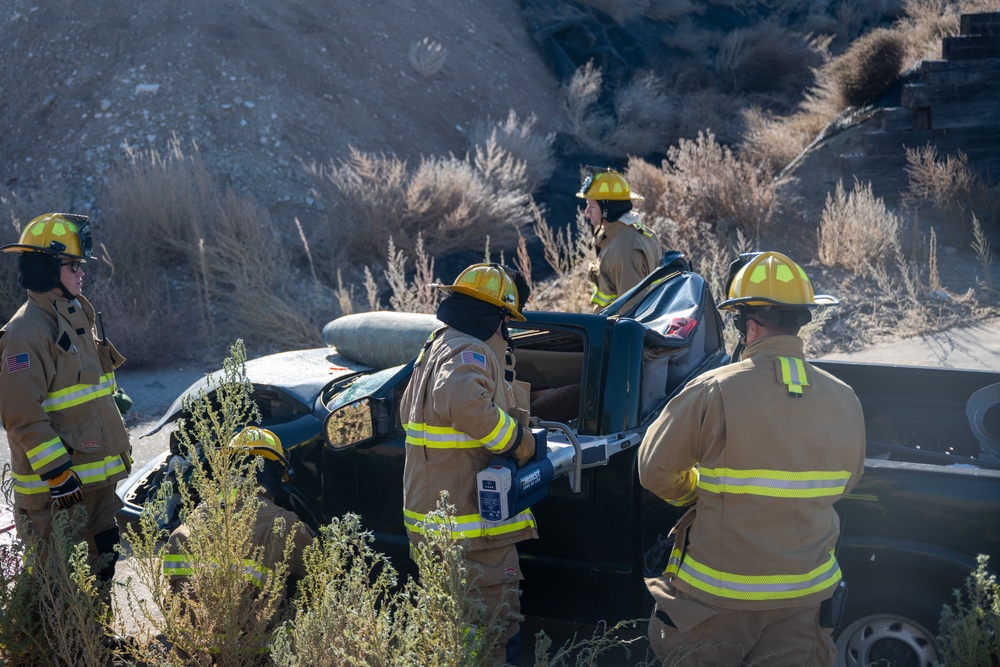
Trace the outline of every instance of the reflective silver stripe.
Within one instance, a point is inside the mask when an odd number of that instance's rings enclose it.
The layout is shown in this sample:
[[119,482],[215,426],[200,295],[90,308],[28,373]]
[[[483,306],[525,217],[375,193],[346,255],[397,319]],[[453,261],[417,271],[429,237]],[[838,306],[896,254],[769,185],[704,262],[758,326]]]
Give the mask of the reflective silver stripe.
[[829,559],[822,565],[807,573],[799,575],[786,574],[780,575],[741,575],[719,571],[698,562],[688,554],[684,556],[678,577],[694,587],[719,597],[748,600],[763,600],[799,598],[828,589],[841,579],[841,572],[832,551]]
[[750,470],[740,470],[729,468],[701,468],[698,483],[699,489],[718,494],[726,493],[745,494],[773,497],[789,497],[806,498],[838,495],[843,494],[850,477],[850,472],[845,470],[833,471],[810,471],[796,472],[760,469]]
[[[451,517],[449,526],[453,534],[469,539],[487,536],[497,536],[536,526],[533,515],[529,509],[500,522],[484,522],[478,514],[474,514]],[[423,535],[442,526],[442,521],[436,518],[428,519],[427,515],[404,509],[404,524],[408,532]]]
[[92,385],[77,385],[55,392],[51,392],[41,404],[44,411],[49,412],[65,409],[93,400],[102,396],[109,395],[114,392],[116,385],[114,374],[103,375],[100,383]]
[[795,396],[802,396],[802,386],[808,386],[808,380],[806,376],[804,363],[801,359],[778,356],[781,368],[783,382],[788,388],[789,393]]
[[59,437],[57,437],[49,441],[42,443],[26,452],[29,463],[34,470],[39,470],[58,458],[65,456],[69,456],[68,452],[63,445]]
[[500,415],[498,423],[494,429],[482,442],[483,446],[492,451],[500,451],[507,447],[516,435],[517,431],[517,422],[505,412],[497,408]]

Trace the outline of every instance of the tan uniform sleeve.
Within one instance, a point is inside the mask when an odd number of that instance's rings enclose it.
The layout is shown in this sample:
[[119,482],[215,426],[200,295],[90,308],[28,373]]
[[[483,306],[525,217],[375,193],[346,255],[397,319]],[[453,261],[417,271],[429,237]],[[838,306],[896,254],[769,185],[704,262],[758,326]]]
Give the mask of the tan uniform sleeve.
[[49,379],[56,373],[48,342],[40,337],[30,339],[14,338],[6,333],[0,346],[0,419],[10,439],[18,443],[27,457],[34,472],[44,479],[51,479],[72,465],[70,456],[59,436],[52,428],[50,420],[42,405],[48,395]]
[[694,381],[668,403],[647,431],[640,446],[638,457],[638,470],[641,485],[652,493],[674,505],[682,506],[692,504],[697,498],[697,471],[696,466],[705,443],[716,436],[711,425],[725,423],[720,411],[716,411],[707,385]]
[[519,445],[522,435],[522,426],[492,401],[495,389],[495,380],[488,370],[474,363],[462,363],[460,354],[445,362],[437,375],[432,393],[435,412],[450,421],[453,428],[481,441],[485,447],[498,454],[506,452]]

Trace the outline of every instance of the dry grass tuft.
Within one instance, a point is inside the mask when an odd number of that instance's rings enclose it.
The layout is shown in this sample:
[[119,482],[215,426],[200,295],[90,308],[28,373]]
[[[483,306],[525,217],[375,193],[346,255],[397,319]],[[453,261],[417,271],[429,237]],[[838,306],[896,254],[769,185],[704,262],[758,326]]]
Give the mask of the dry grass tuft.
[[835,89],[844,106],[860,107],[868,103],[885,91],[896,81],[904,64],[906,53],[906,45],[900,31],[878,28],[855,40],[844,54],[831,61],[827,67]]
[[313,246],[331,261],[319,271],[326,281],[342,259],[354,264],[373,264],[381,258],[392,235],[398,248],[411,253],[420,234],[436,256],[480,245],[486,229],[500,248],[516,248],[519,229],[532,221],[525,166],[492,139],[477,149],[474,157],[425,157],[412,172],[404,161],[391,156],[367,154],[352,148],[349,158],[310,168],[320,194],[327,199],[329,215],[326,219],[317,218],[311,228]]
[[413,43],[409,52],[409,60],[414,70],[424,78],[432,78],[440,72],[448,55],[448,50],[441,44],[428,37],[424,38]]
[[947,234],[948,241],[955,245],[966,245],[971,242],[973,233],[972,222],[973,216],[986,222],[988,227],[995,227],[1000,219],[1000,192],[987,186],[981,177],[969,167],[967,156],[960,151],[953,155],[938,156],[935,146],[928,145],[922,148],[906,150],[909,185],[903,196],[904,204],[910,209],[921,212],[937,222]]
[[828,194],[818,233],[818,256],[823,265],[847,268],[858,274],[863,272],[875,261],[899,246],[900,218],[886,208],[883,201],[873,195],[870,183],[861,184],[856,181],[850,193],[845,192],[842,181],[839,181],[834,195]]

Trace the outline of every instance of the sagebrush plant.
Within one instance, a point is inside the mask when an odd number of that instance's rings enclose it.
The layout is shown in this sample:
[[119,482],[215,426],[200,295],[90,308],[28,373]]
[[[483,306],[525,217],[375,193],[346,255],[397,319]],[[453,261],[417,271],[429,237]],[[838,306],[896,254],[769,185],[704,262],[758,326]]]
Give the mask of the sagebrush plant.
[[613,113],[598,105],[602,92],[604,80],[601,68],[590,61],[575,71],[569,82],[563,86],[563,104],[567,115],[569,131],[578,144],[585,150],[609,157],[622,159],[634,154],[644,154],[665,148],[671,135],[675,115],[672,101],[667,97],[664,82],[652,71],[635,72],[630,80],[616,88],[613,97]]
[[838,182],[834,195],[828,193],[818,232],[818,258],[825,265],[846,268],[858,274],[865,272],[872,262],[899,246],[899,234],[901,223],[899,216],[887,209],[882,199],[874,196],[869,182],[861,183],[856,180],[850,192],[845,191],[842,180]]
[[504,120],[496,121],[491,120],[475,124],[470,134],[472,152],[481,151],[492,142],[499,147],[513,159],[523,165],[525,188],[528,192],[534,193],[541,189],[550,179],[556,168],[557,163],[554,148],[555,132],[543,133],[536,130],[537,116],[533,113],[522,119],[512,108]]
[[696,141],[682,139],[668,150],[668,159],[657,169],[640,158],[630,159],[626,176],[635,191],[646,197],[641,209],[645,220],[655,228],[659,222],[670,220],[675,222],[679,236],[697,246],[697,239],[709,232],[724,236],[741,230],[749,237],[756,238],[767,230],[779,206],[773,176],[764,165],[743,160],[728,147],[718,143],[713,132],[699,132]]
[[80,539],[87,521],[86,510],[79,504],[71,510],[54,512],[51,533],[44,544],[32,537],[24,541],[14,541],[0,547],[0,653],[0,662],[5,665],[48,666],[109,664],[116,655],[116,649],[110,640],[115,633],[111,604],[110,589],[99,584],[93,569],[108,563],[109,555],[101,563],[91,562],[86,541]]
[[[275,626],[283,620],[288,561],[293,544],[292,526],[274,524],[267,549],[277,548],[284,558],[267,566],[267,576],[257,583],[247,577],[244,569],[264,570],[265,547],[255,546],[252,540],[259,503],[255,474],[261,460],[249,464],[241,451],[225,446],[246,424],[259,420],[245,371],[246,351],[241,340],[233,344],[219,377],[210,377],[208,384],[212,399],[204,392],[184,405],[189,416],[177,430],[181,450],[191,463],[190,483],[179,475],[174,489],[169,482],[160,488],[158,496],[145,506],[139,529],[130,526],[124,535],[132,550],[136,578],[149,595],[140,595],[131,581],[127,589],[127,599],[132,615],[145,621],[163,637],[166,643],[138,646],[143,661],[155,658],[188,664],[249,665],[267,663],[266,648]],[[181,497],[180,520],[189,527],[189,537],[179,548],[192,568],[186,584],[178,590],[172,589],[161,568],[162,543],[167,537],[168,497],[175,492]]]
[[995,575],[989,572],[989,556],[978,555],[976,570],[967,577],[963,589],[954,590],[955,605],[945,605],[941,613],[938,640],[941,650],[939,667],[977,667],[1000,664],[1000,586]]

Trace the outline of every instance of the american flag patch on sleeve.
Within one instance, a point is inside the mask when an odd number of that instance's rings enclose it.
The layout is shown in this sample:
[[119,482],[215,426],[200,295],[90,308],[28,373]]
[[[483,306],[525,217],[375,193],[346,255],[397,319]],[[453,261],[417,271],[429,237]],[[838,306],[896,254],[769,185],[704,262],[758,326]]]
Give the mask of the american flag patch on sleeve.
[[485,371],[487,368],[486,358],[483,354],[471,351],[465,351],[461,353],[461,362],[464,364],[473,364],[479,367]]
[[30,368],[30,359],[28,353],[22,353],[6,357],[6,367],[8,373],[12,373]]

